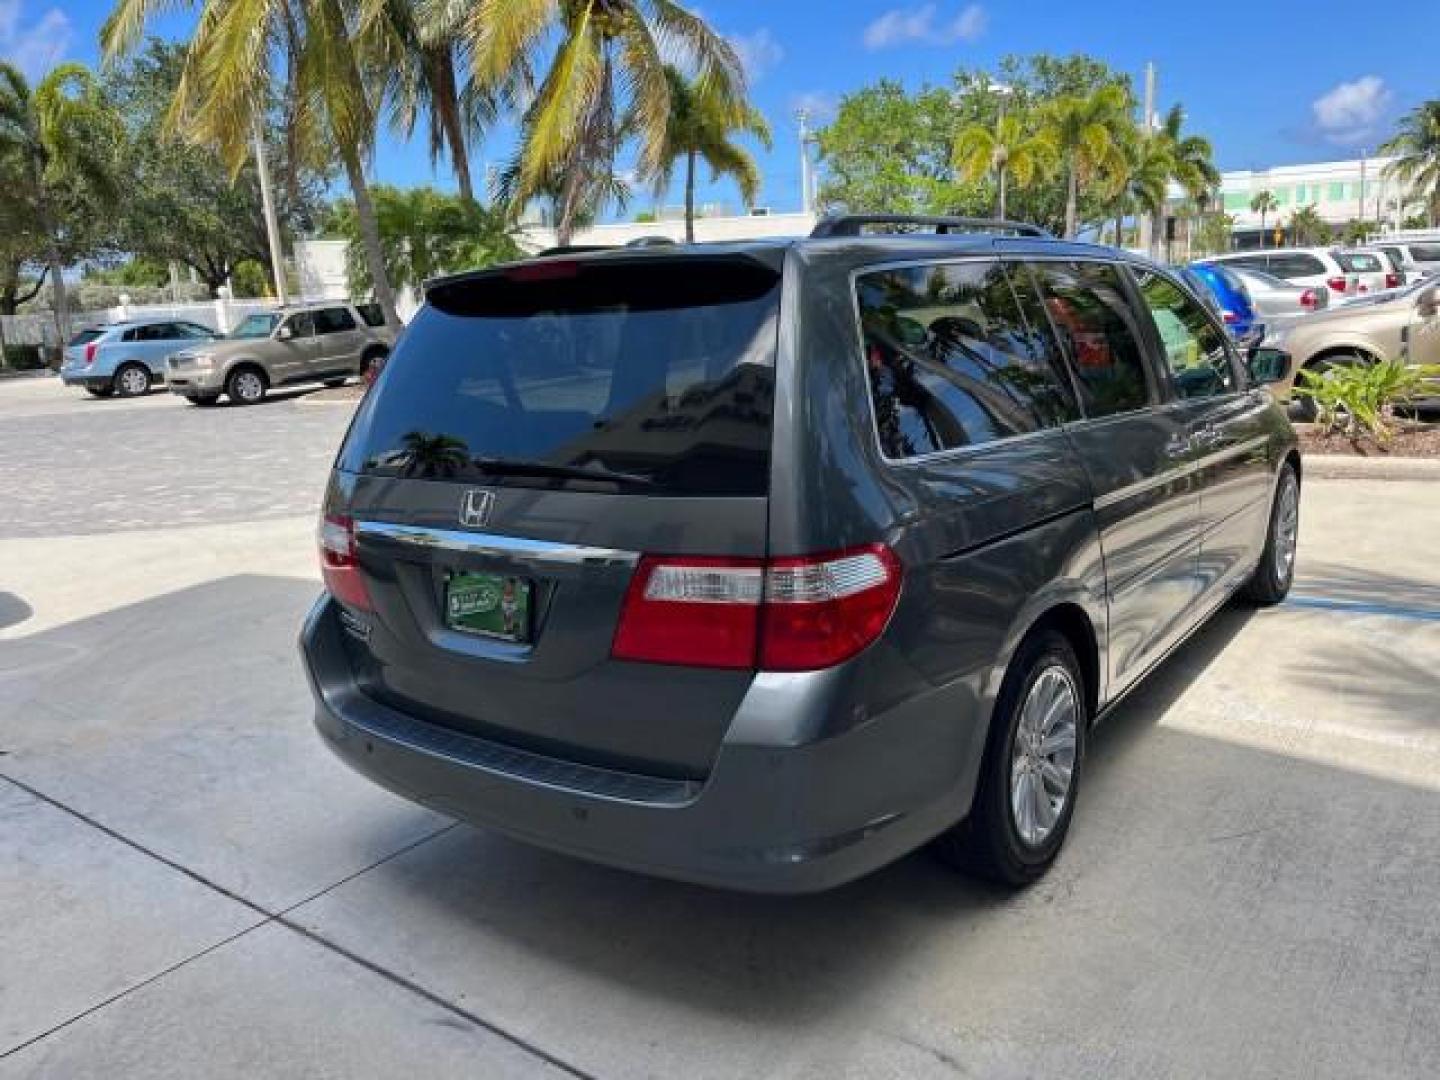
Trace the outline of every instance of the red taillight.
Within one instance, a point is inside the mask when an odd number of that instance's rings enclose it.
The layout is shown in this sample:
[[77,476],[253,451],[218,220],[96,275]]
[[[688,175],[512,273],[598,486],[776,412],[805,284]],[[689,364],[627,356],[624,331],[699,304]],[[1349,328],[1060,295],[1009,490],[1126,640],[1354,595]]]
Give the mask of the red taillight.
[[319,547],[322,575],[327,590],[342,603],[367,611],[374,609],[358,566],[353,519],[348,516],[327,514],[321,518],[317,536]]
[[1335,276],[1327,279],[1327,286],[1335,292],[1344,293],[1347,288],[1347,282],[1345,277],[1341,276]]
[[1231,311],[1222,309],[1222,316],[1223,320],[1226,325],[1231,325],[1239,322],[1239,316],[1235,313]]
[[84,363],[88,365],[92,364],[95,360],[98,349],[98,342],[92,341],[85,345],[84,354]]
[[1318,294],[1312,289],[1306,289],[1301,295],[1299,299],[1300,305],[1307,310],[1314,310],[1318,305]]
[[1390,272],[1385,274],[1385,289],[1391,289],[1398,288],[1401,284],[1401,277],[1398,273]]
[[902,574],[898,558],[884,545],[872,545],[839,552],[768,560],[646,556],[640,562],[626,595],[612,650],[616,659],[695,666],[778,671],[814,670],[835,665],[861,652],[883,632],[898,599]]

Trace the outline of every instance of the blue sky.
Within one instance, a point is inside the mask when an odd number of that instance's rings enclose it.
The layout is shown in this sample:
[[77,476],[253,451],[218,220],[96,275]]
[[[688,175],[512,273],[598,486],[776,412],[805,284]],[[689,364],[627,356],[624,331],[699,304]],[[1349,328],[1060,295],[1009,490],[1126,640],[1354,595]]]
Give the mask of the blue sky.
[[[1434,48],[1440,37],[1440,8],[1428,0],[1392,0],[1387,4],[1278,3],[1273,0],[1168,0],[1144,6],[1132,0],[1088,0],[1084,3],[946,0],[704,0],[698,5],[714,26],[737,42],[751,74],[754,97],[775,130],[775,149],[761,156],[765,182],[761,202],[781,211],[799,203],[799,161],[793,112],[803,103],[823,119],[843,94],[887,75],[910,84],[945,81],[957,66],[992,68],[1008,53],[1088,52],[1140,79],[1146,60],[1158,66],[1160,105],[1183,102],[1191,128],[1212,138],[1221,168],[1246,168],[1348,157],[1384,138],[1396,118],[1423,98],[1440,96]],[[97,60],[97,32],[111,0],[0,0],[0,53],[35,74],[57,59]],[[377,152],[376,179],[390,183],[452,185],[447,170],[431,171],[424,149],[387,136]],[[481,161],[500,161],[510,153],[514,131],[502,127],[472,154]],[[170,15],[156,28],[167,35],[183,35],[190,18]],[[733,188],[702,189],[702,197],[737,202]]]

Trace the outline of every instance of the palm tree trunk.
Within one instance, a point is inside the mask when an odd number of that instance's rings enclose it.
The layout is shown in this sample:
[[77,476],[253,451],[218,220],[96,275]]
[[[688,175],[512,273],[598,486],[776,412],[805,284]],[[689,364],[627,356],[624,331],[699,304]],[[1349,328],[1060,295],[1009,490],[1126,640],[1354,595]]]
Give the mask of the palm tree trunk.
[[1067,193],[1065,213],[1065,239],[1074,239],[1077,231],[1078,205],[1078,171],[1073,161],[1068,169],[1067,184]]
[[998,169],[998,218],[1005,221],[1007,210],[1007,170],[1003,164]]
[[687,243],[693,243],[695,239],[694,228],[695,206],[695,174],[696,154],[693,150],[686,153],[685,208],[685,234]]
[[1260,221],[1261,243],[1261,248],[1263,249],[1267,246],[1266,239],[1266,231],[1265,227],[1266,219],[1266,214],[1263,209],[1260,214],[1261,222]]
[[375,295],[388,325],[398,329],[400,324],[396,310],[395,298],[386,269],[377,221],[358,151],[354,146],[342,146],[341,153],[355,205],[357,220],[373,285]]
[[439,118],[449,152],[461,198],[468,203],[475,200],[465,135],[461,118],[461,108],[454,73],[454,61],[448,47],[429,53],[425,61],[432,100],[431,107]]
[[571,242],[575,228],[579,207],[581,169],[578,162],[572,162],[565,172],[565,177],[557,208],[556,233],[556,242],[560,247],[568,246]]

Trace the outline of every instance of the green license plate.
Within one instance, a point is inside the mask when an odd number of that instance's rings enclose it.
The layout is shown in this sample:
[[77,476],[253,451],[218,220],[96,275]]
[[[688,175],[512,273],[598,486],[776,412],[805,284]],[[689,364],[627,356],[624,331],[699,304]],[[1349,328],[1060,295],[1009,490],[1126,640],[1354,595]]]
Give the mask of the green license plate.
[[528,579],[487,573],[465,572],[450,572],[445,583],[445,623],[449,628],[463,632],[519,642],[529,641],[530,633],[532,583]]

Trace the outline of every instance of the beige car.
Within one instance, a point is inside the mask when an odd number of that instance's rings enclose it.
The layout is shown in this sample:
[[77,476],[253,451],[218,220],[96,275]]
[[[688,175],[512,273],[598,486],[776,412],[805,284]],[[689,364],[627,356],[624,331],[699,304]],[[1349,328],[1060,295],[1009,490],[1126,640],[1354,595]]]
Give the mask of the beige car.
[[[1288,356],[1287,375],[1270,388],[1280,400],[1290,400],[1297,375],[1304,368],[1319,371],[1331,365],[1361,363],[1397,358],[1416,365],[1440,365],[1440,285],[1434,279],[1299,318],[1278,326],[1266,337],[1262,347]],[[1307,420],[1314,409],[1312,403],[1300,398],[1298,407]]]
[[251,405],[262,400],[270,388],[312,382],[338,384],[384,362],[395,342],[395,332],[385,324],[375,306],[331,301],[295,305],[251,314],[226,337],[175,353],[167,359],[166,380],[170,390],[197,405],[214,405],[223,392],[236,405]]

